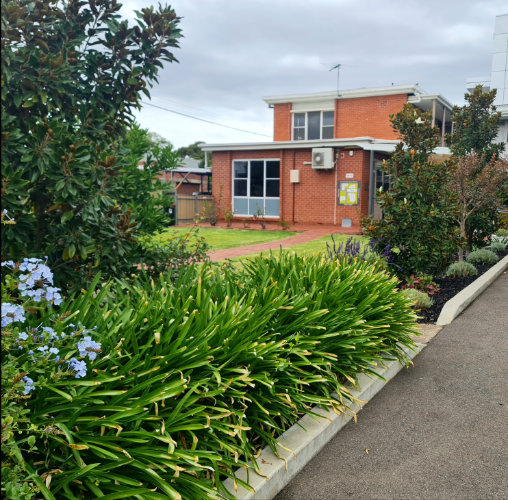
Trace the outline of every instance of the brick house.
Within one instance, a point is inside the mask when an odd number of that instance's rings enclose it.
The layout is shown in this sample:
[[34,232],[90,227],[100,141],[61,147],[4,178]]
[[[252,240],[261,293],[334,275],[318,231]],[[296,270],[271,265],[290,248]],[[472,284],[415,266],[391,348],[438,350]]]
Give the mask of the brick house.
[[266,219],[291,223],[313,223],[332,224],[343,227],[359,227],[360,219],[363,215],[381,216],[375,201],[374,190],[382,186],[387,187],[390,181],[380,169],[380,163],[390,155],[398,141],[389,119],[390,115],[399,112],[408,101],[423,110],[432,112],[433,122],[441,130],[441,146],[435,153],[444,154],[449,151],[444,147],[444,134],[451,131],[451,104],[441,96],[427,94],[416,85],[340,91],[313,94],[267,97],[263,99],[274,112],[273,142],[229,144],[204,144],[201,149],[212,152],[212,192],[216,200],[221,192],[223,209],[232,208],[237,218],[252,216],[260,209]]

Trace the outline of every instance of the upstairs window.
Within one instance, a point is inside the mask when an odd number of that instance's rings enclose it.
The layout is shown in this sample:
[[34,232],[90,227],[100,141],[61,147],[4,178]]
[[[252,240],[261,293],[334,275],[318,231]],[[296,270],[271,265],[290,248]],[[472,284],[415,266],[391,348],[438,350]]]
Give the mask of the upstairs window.
[[334,131],[334,111],[313,111],[311,112],[293,113],[293,140],[310,140],[333,139]]

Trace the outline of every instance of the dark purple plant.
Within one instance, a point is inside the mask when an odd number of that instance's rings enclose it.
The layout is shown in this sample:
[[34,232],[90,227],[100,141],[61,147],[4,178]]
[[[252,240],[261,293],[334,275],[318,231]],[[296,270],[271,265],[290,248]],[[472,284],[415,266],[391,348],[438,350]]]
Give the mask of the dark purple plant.
[[331,235],[333,245],[326,243],[327,250],[329,259],[334,260],[341,258],[346,257],[348,264],[352,262],[354,258],[358,258],[362,260],[367,260],[368,256],[374,252],[374,251],[370,244],[364,246],[363,251],[360,242],[352,237],[348,238],[346,242],[337,243]]
[[[350,264],[354,258],[357,258],[365,261],[377,254],[377,247],[378,241],[373,238],[362,248],[360,241],[356,240],[352,237],[348,238],[345,243],[343,242],[337,243],[332,234],[332,245],[326,243],[329,260],[345,259]],[[391,266],[397,268],[400,272],[402,269],[394,263],[394,257],[389,243],[383,249],[379,255]]]

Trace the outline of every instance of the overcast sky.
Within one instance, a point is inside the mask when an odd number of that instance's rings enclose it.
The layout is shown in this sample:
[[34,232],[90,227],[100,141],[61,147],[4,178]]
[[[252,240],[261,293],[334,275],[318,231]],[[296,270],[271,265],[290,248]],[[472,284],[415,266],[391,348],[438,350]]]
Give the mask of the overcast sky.
[[[179,148],[199,140],[209,143],[248,142],[270,140],[272,133],[272,112],[262,100],[263,96],[330,91],[337,89],[337,72],[329,69],[340,63],[340,89],[410,84],[418,83],[425,91],[442,95],[454,104],[463,104],[466,79],[473,77],[490,77],[491,57],[495,15],[508,13],[506,0],[177,0],[169,3],[181,18],[180,26],[184,36],[174,53],[180,63],[166,64],[159,77],[159,84],[152,89],[152,104],[190,115],[265,135],[245,133],[209,124],[144,105],[136,119],[144,127],[163,136]],[[132,17],[132,11],[155,3],[148,0],[127,0],[123,2],[123,16]]]

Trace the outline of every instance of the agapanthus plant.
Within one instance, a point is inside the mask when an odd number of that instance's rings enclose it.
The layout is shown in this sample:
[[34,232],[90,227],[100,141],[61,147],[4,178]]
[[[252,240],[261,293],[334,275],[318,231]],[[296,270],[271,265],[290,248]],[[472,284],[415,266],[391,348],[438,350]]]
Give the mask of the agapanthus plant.
[[90,375],[89,367],[101,353],[101,343],[92,340],[93,329],[88,329],[80,323],[73,325],[68,315],[59,314],[57,308],[63,301],[59,288],[53,286],[53,274],[44,260],[37,258],[26,258],[20,263],[9,261],[2,262],[2,292],[1,315],[2,340],[2,446],[6,460],[2,467],[2,476],[7,476],[1,487],[12,498],[31,498],[35,487],[23,465],[23,461],[9,462],[19,451],[19,442],[33,446],[37,437],[47,433],[47,426],[39,427],[30,422],[27,400],[32,398],[39,388],[46,387],[63,378],[81,379]]

